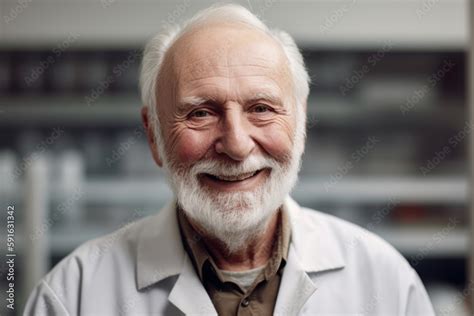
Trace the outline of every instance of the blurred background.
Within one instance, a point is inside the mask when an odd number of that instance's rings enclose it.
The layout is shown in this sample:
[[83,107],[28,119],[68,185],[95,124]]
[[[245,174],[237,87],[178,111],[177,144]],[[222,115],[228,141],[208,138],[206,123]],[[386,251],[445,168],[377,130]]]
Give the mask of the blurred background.
[[[370,0],[326,1],[250,0],[241,2],[271,26],[289,31],[302,49],[312,80],[308,109],[308,139],[299,183],[292,196],[301,204],[354,222],[380,235],[400,251],[421,276],[440,315],[468,315],[472,285],[468,278],[469,214],[468,159],[470,131],[467,83],[469,7],[468,0]],[[153,1],[110,0],[90,1],[68,0],[0,0],[0,196],[3,210],[0,248],[3,254],[15,253],[15,303],[18,316],[29,291],[47,271],[82,242],[105,234],[141,217],[157,212],[171,196],[163,172],[153,163],[140,122],[140,103],[137,78],[143,45],[158,31],[184,20],[214,2],[201,0]],[[14,209],[15,249],[7,249],[7,206]],[[5,302],[9,267],[3,259],[0,264],[1,301]],[[0,314],[7,313],[6,304],[0,304]]]

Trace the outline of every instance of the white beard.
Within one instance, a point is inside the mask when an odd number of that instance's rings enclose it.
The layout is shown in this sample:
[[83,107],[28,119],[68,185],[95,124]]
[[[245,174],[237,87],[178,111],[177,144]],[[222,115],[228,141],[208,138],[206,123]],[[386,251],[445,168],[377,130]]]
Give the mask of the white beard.
[[[176,166],[163,155],[165,151],[161,150],[165,169],[172,189],[177,199],[179,205],[187,216],[200,226],[209,235],[220,241],[225,247],[229,254],[245,248],[248,241],[254,239],[265,231],[270,218],[277,212],[296,183],[298,174],[301,164],[301,158],[304,147],[305,133],[304,125],[295,135],[292,154],[285,163],[281,163],[270,157],[251,155],[243,162],[230,164],[215,160],[209,161],[200,161],[189,168],[184,168]],[[257,170],[269,167],[271,171],[266,180],[257,189],[249,191],[223,192],[216,192],[203,186],[199,181],[198,177],[199,173],[206,173],[226,175],[237,175]]]

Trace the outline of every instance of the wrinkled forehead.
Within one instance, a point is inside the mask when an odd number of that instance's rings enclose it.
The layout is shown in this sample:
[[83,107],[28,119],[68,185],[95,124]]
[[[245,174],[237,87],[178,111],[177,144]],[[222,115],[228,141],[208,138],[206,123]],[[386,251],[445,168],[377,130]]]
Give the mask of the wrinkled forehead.
[[290,79],[288,62],[281,46],[272,38],[262,31],[248,27],[232,25],[212,25],[201,27],[182,36],[173,46],[170,50],[170,63],[177,82],[191,82],[209,77],[215,77],[264,76],[278,81],[285,86]]

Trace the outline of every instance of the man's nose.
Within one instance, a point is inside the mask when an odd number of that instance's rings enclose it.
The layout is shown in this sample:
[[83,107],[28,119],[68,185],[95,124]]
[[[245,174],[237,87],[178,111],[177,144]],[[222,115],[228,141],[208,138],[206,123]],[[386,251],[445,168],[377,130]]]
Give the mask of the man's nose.
[[255,147],[255,143],[250,134],[250,124],[239,110],[230,110],[225,113],[221,127],[221,135],[217,141],[215,147],[216,153],[225,154],[234,160],[241,161],[248,157]]

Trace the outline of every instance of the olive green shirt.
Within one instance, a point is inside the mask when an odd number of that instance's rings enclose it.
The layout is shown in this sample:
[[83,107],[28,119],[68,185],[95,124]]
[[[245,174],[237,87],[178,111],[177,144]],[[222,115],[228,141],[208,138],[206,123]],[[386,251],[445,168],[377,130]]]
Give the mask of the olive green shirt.
[[200,236],[192,227],[181,209],[177,207],[178,219],[182,240],[185,248],[193,263],[195,269],[199,277],[211,299],[219,315],[272,315],[276,301],[283,271],[287,258],[291,232],[291,228],[288,217],[285,211],[279,211],[277,231],[271,257],[253,283],[247,290],[243,288],[233,281],[235,279],[228,276],[226,277],[229,273],[224,273],[218,268]]

